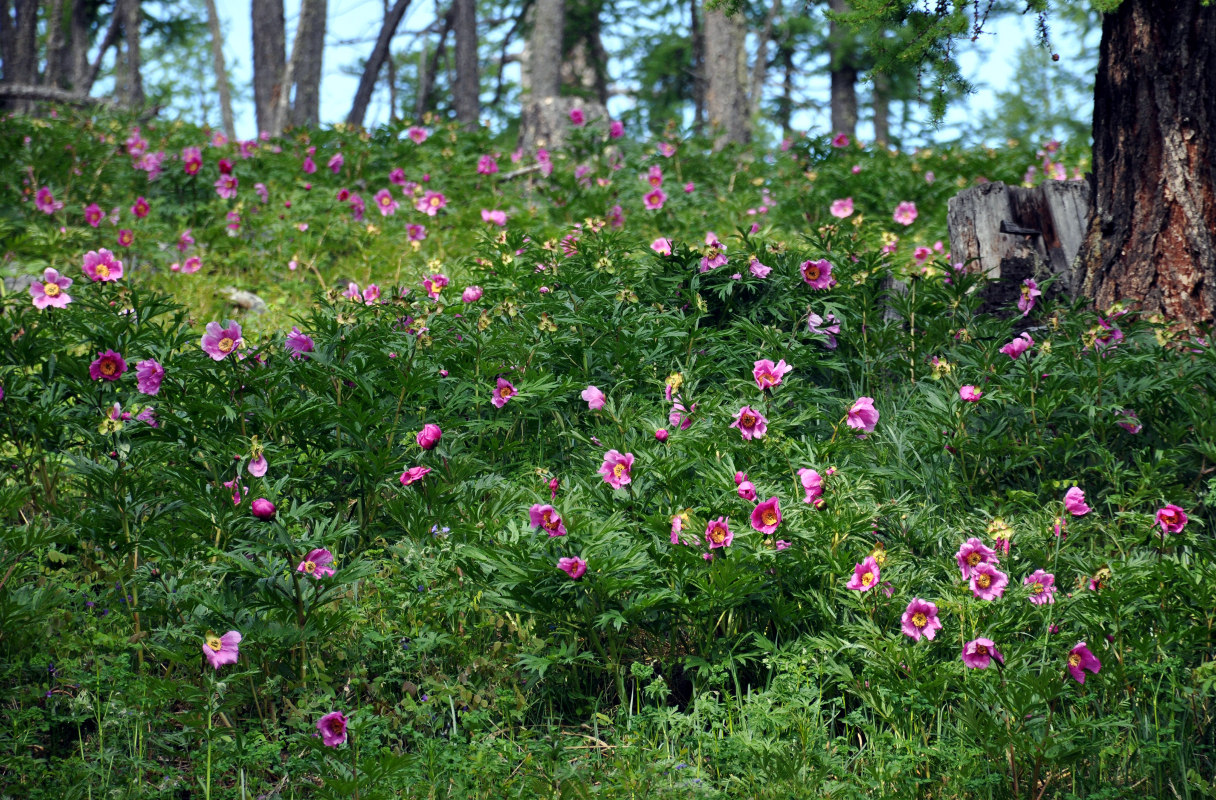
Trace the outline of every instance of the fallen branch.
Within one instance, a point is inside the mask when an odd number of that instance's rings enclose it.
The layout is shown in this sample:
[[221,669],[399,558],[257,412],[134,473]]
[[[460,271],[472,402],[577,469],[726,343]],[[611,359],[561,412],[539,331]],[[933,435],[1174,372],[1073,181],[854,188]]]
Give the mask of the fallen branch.
[[54,102],[66,104],[91,106],[95,105],[116,106],[117,104],[113,99],[106,97],[95,97],[84,95],[58,88],[16,84],[0,84],[0,97],[28,100]]

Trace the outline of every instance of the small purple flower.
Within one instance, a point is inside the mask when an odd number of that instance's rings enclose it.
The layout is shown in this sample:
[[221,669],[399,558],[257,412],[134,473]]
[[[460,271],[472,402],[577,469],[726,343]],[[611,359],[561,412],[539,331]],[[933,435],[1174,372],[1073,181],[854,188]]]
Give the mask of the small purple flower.
[[1081,641],[1071,650],[1067,660],[1068,670],[1074,680],[1081,684],[1085,684],[1085,670],[1097,675],[1101,668],[1101,663],[1087,646],[1086,642]]
[[285,345],[287,349],[291,352],[291,358],[296,359],[308,359],[307,353],[313,352],[315,348],[315,343],[311,337],[301,332],[297,326],[293,326],[291,332],[287,335]]

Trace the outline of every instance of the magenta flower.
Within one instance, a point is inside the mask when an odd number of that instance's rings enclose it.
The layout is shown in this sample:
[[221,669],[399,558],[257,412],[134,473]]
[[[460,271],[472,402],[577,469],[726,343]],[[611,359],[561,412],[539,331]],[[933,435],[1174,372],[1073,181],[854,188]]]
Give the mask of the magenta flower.
[[784,375],[793,370],[783,359],[776,364],[767,358],[754,362],[753,376],[757,385],[762,391],[779,385],[782,381]]
[[959,397],[966,402],[975,403],[979,402],[983,394],[982,390],[973,385],[964,385],[959,390]]
[[395,199],[388,189],[380,189],[374,197],[374,201],[378,210],[385,217],[394,215],[399,205],[398,201]]
[[834,314],[828,313],[826,318],[814,313],[810,313],[807,322],[808,331],[813,334],[825,336],[827,340],[825,344],[826,348],[830,350],[836,349],[837,345],[836,335],[840,333],[840,323]]
[[529,511],[530,523],[533,528],[542,528],[547,531],[550,537],[554,537],[566,535],[567,531],[564,525],[562,518],[555,508],[551,505],[534,504]]
[[118,233],[117,240],[118,244],[123,247],[129,247],[133,244],[134,238],[133,230],[125,229],[121,229]]
[[268,469],[268,462],[260,446],[255,446],[254,455],[251,460],[248,468],[251,475],[255,477],[263,477],[266,473]]
[[660,442],[666,442],[669,437],[669,433],[667,429],[663,428],[655,429],[654,435],[656,439]]
[[315,343],[311,337],[301,332],[297,326],[293,326],[292,331],[286,336],[285,346],[290,351],[292,359],[308,359],[307,353],[313,352],[315,348]]
[[64,207],[63,202],[55,200],[52,191],[49,187],[44,186],[39,189],[35,197],[35,204],[38,209],[49,215],[53,214]]
[[254,516],[261,520],[268,521],[274,518],[277,510],[275,504],[265,498],[258,498],[251,502],[251,511]]
[[1017,304],[1018,309],[1023,312],[1023,317],[1027,316],[1036,304],[1036,298],[1040,297],[1042,293],[1039,289],[1037,283],[1032,279],[1029,278],[1024,280],[1020,291],[1020,295]]
[[139,392],[150,395],[157,395],[161,386],[165,373],[161,364],[153,359],[145,359],[136,364],[137,387]]
[[631,471],[634,461],[634,456],[630,453],[622,454],[613,448],[605,454],[603,462],[599,471],[605,481],[614,489],[618,489],[631,482]]
[[999,663],[1004,664],[1004,658],[995,647],[994,641],[981,637],[966,643],[963,648],[962,655],[962,660],[967,667],[973,669],[986,669],[994,657]]
[[913,598],[902,615],[901,620],[901,628],[904,634],[918,642],[922,636],[930,640],[935,639],[936,631],[943,628],[938,618],[938,610],[935,604],[918,598]]
[[729,530],[728,518],[720,517],[718,519],[709,521],[704,535],[710,549],[721,548],[729,546],[733,540],[733,533]]
[[312,549],[299,564],[296,571],[313,576],[316,580],[332,575],[336,572],[331,565],[334,556],[328,549]]
[[1054,604],[1054,594],[1057,590],[1054,584],[1054,576],[1040,569],[1024,578],[1024,585],[1028,587],[1030,592],[1029,599],[1034,605]]
[[649,210],[657,210],[662,209],[667,197],[661,188],[657,187],[644,195],[644,207]]
[[672,409],[669,413],[669,424],[682,430],[687,430],[693,422],[692,415],[696,411],[697,404],[693,403],[687,410],[681,402],[675,402]]
[[813,288],[819,290],[831,288],[834,283],[831,273],[833,268],[832,264],[824,258],[817,261],[805,261],[799,266],[804,282]]
[[505,406],[508,401],[518,393],[516,388],[510,382],[501,377],[497,379],[497,386],[495,390],[491,401],[494,406],[498,408]]
[[615,120],[610,122],[609,129],[609,138],[614,139],[621,138],[624,134],[624,127],[623,122]]
[[880,567],[873,556],[868,556],[864,561],[855,565],[854,574],[846,585],[847,589],[863,592],[869,591],[880,583]]
[[127,368],[126,362],[119,353],[111,349],[99,353],[97,358],[89,365],[90,380],[103,380],[111,382],[118,380]]
[[202,155],[199,147],[184,147],[181,152],[181,157],[184,172],[189,175],[194,175],[198,173],[202,166]]
[[239,656],[239,647],[242,637],[240,633],[234,630],[221,636],[209,635],[205,637],[202,649],[207,660],[214,669],[218,670],[221,666],[236,663]]
[[991,600],[1001,597],[1009,582],[1007,575],[1001,572],[991,563],[984,562],[976,565],[971,571],[970,587],[975,597],[984,600]]
[[749,261],[749,272],[755,277],[759,279],[765,279],[771,273],[772,268],[761,263],[754,255]]
[[400,481],[403,486],[408,486],[420,480],[431,471],[431,468],[420,466],[415,466],[405,470],[400,477]]
[[1074,680],[1082,684],[1086,683],[1084,671],[1087,670],[1094,674],[1098,674],[1102,666],[1100,662],[1089,649],[1083,640],[1071,650],[1067,660],[1068,670]]
[[464,303],[473,303],[480,299],[483,295],[483,290],[481,286],[468,286],[462,293],[461,298]]
[[363,291],[361,296],[365,305],[373,305],[377,303],[381,294],[379,286],[373,283],[368,285]]
[[879,413],[874,407],[872,398],[862,396],[857,399],[847,412],[846,423],[848,427],[861,430],[868,433],[874,430],[879,419]]
[[1035,344],[1033,339],[1028,333],[1023,332],[1019,337],[1015,338],[1010,342],[1000,348],[1000,352],[1007,355],[1015,361],[1022,354]]
[[205,332],[200,341],[201,349],[216,361],[220,361],[244,345],[241,326],[236,321],[226,320],[222,326],[217,322],[211,322],[206,325]]
[[834,200],[831,205],[830,210],[830,214],[834,217],[842,219],[849,217],[854,211],[854,205],[852,197]]
[[407,135],[415,144],[420,144],[426,141],[429,135],[425,129],[416,126],[408,128]]
[[974,536],[965,541],[956,554],[956,559],[963,579],[967,580],[971,578],[974,570],[978,565],[986,563],[994,564],[999,563],[995,551],[988,547],[979,539]]
[[818,508],[824,504],[821,498],[823,493],[822,478],[818,472],[812,469],[806,468],[800,468],[797,473],[805,493],[804,502],[813,505]]
[[1188,518],[1184,510],[1178,506],[1173,504],[1169,504],[1157,511],[1155,516],[1156,522],[1161,528],[1163,533],[1180,533],[1188,522]]
[[850,139],[848,135],[842,132],[838,132],[831,140],[831,145],[836,148],[843,148],[848,147],[850,143]]
[[918,213],[916,206],[914,202],[905,201],[898,204],[893,216],[894,221],[909,227],[916,220]]
[[433,217],[442,209],[446,206],[447,202],[446,196],[443,193],[427,190],[422,197],[418,199],[415,205],[416,210]]
[[766,535],[772,535],[783,520],[779,508],[779,498],[775,496],[767,500],[759,503],[752,511],[750,520],[753,528]]
[[117,281],[123,277],[123,264],[108,250],[103,248],[98,251],[89,251],[84,257],[82,269],[87,276],[94,282],[106,282]]
[[737,413],[730,426],[739,429],[744,440],[750,440],[764,437],[767,429],[767,420],[757,411],[748,406],[743,406]]
[[92,203],[86,207],[84,212],[86,221],[92,227],[97,228],[106,215],[97,203]]
[[193,256],[186,258],[180,270],[184,274],[192,274],[198,272],[201,267],[201,259],[197,256]]
[[449,285],[449,279],[444,275],[440,273],[435,273],[423,279],[422,284],[428,296],[432,300],[438,300],[443,289]]
[[135,217],[141,219],[146,218],[150,210],[149,204],[144,196],[140,196],[135,201],[130,210]]
[[477,168],[477,174],[489,175],[499,172],[499,167],[497,161],[492,155],[486,154],[479,157]]
[[439,426],[433,423],[427,423],[423,427],[416,435],[416,442],[423,450],[431,450],[438,444],[442,436],[442,432]]
[[337,747],[347,741],[347,729],[348,721],[345,715],[339,711],[333,711],[321,717],[317,722],[316,726],[321,736],[323,744],[328,747]]
[[605,404],[605,396],[602,391],[592,385],[583,390],[580,396],[583,400],[587,402],[590,410],[600,410]]
[[670,534],[670,544],[675,545],[680,543],[679,534],[681,533],[683,526],[683,517],[679,514],[672,515]]
[[655,252],[661,255],[670,256],[672,253],[672,241],[666,238],[658,238],[651,243],[651,249]]
[[492,210],[482,209],[480,213],[483,221],[502,227],[506,225],[507,220],[507,216],[505,212],[501,210]]
[[45,268],[42,282],[35,281],[31,283],[28,289],[35,307],[42,310],[48,307],[63,308],[73,300],[66,291],[73,283],[72,279],[61,275],[54,268]]
[[1117,420],[1117,424],[1133,435],[1141,432],[1143,428],[1135,411],[1125,409],[1118,412],[1117,416],[1122,418]]
[[1066,492],[1063,500],[1066,511],[1074,516],[1082,516],[1086,514],[1091,510],[1086,503],[1084,493],[1080,488],[1074,486]]
[[587,563],[582,559],[578,557],[563,557],[558,560],[557,568],[567,573],[572,580],[578,580],[584,575],[587,569]]
[[336,175],[339,174],[344,164],[344,156],[340,153],[336,153],[328,160],[327,165],[331,172]]
[[757,493],[753,483],[746,479],[738,484],[737,493],[739,497],[750,502],[755,502],[757,498]]
[[239,186],[239,180],[235,175],[229,174],[221,174],[214,184],[217,195],[223,199],[231,199],[236,197]]
[[569,113],[569,117],[572,124],[576,126],[581,126],[585,124],[585,115],[581,108],[572,108]]
[[669,142],[664,141],[658,143],[656,146],[659,153],[664,157],[670,158],[672,156],[677,152],[677,146]]

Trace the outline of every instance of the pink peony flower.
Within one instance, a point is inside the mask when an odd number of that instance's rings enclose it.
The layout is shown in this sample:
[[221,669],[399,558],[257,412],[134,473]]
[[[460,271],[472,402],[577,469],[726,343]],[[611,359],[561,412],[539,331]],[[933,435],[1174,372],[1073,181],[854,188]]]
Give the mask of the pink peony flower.
[[767,358],[754,362],[753,376],[757,385],[762,391],[781,384],[784,375],[793,370],[783,359],[776,364]]
[[913,598],[902,615],[901,620],[901,628],[904,634],[916,641],[920,640],[922,636],[930,640],[935,639],[936,631],[943,628],[938,618],[938,611],[935,604],[918,598]]
[[956,554],[956,559],[963,579],[968,580],[972,577],[974,569],[979,565],[986,563],[995,564],[999,563],[995,551],[988,547],[979,539],[974,536],[965,541]]
[[73,283],[73,279],[61,275],[54,268],[45,268],[41,282],[35,280],[28,288],[33,304],[37,309],[42,310],[48,307],[63,308],[73,300],[66,291]]
[[118,232],[117,243],[123,247],[130,247],[134,241],[134,232],[128,229],[122,229]]
[[149,204],[144,196],[140,196],[135,201],[130,210],[135,217],[141,219],[146,218],[150,210]]
[[340,153],[336,153],[327,161],[327,166],[335,176],[339,174],[344,164],[344,156]]
[[416,144],[420,144],[426,141],[429,135],[425,129],[416,126],[412,126],[407,131],[407,136]]
[[1009,582],[1007,575],[1001,572],[991,563],[980,563],[971,569],[970,587],[975,597],[984,600],[991,600],[1001,597]]
[[1015,338],[1010,342],[1000,348],[1000,352],[1015,360],[1036,343],[1028,333],[1023,332],[1019,337]]
[[120,280],[123,276],[123,264],[108,250],[103,248],[98,251],[89,251],[84,257],[82,269],[87,276],[94,282],[110,282]]
[[461,298],[464,303],[473,303],[480,299],[483,295],[483,289],[479,286],[468,286],[462,293]]
[[750,520],[753,528],[766,535],[772,535],[783,520],[779,508],[779,498],[775,496],[765,501],[761,502],[753,509]]
[[854,211],[854,205],[852,197],[834,200],[831,205],[830,210],[830,214],[834,217],[842,219],[849,217]]
[[672,253],[672,241],[666,238],[658,238],[651,243],[651,249],[655,252],[661,255],[670,256]]
[[292,359],[308,359],[307,353],[313,352],[315,348],[315,343],[311,337],[301,332],[297,326],[293,326],[292,331],[286,336],[285,346],[290,351]]
[[917,219],[918,212],[914,202],[903,201],[898,204],[893,216],[894,221],[909,227]]
[[879,413],[874,407],[872,398],[862,396],[857,399],[847,412],[846,423],[848,427],[862,430],[867,433],[874,431],[879,418]]
[[201,348],[216,361],[220,361],[244,345],[241,326],[236,321],[228,320],[222,325],[218,322],[211,322],[206,325],[205,332],[200,342]]
[[959,390],[959,397],[966,402],[974,403],[978,403],[983,394],[982,390],[973,385],[964,385]]
[[634,461],[634,456],[630,453],[622,454],[613,448],[605,454],[603,462],[599,471],[605,481],[614,489],[618,489],[631,482],[631,471]]
[[1028,587],[1030,592],[1029,599],[1034,605],[1054,604],[1054,594],[1057,590],[1054,584],[1054,576],[1040,569],[1024,578],[1024,585]]
[[333,560],[333,555],[328,549],[312,549],[299,564],[296,571],[312,576],[316,579],[333,575],[335,571],[331,564]]
[[842,132],[838,132],[831,140],[831,145],[836,148],[844,148],[848,147],[850,143],[850,139],[848,135]]
[[239,186],[239,180],[235,175],[229,174],[221,174],[214,184],[217,195],[223,199],[231,199],[236,197]]
[[97,358],[89,365],[90,380],[103,380],[111,382],[118,380],[125,372],[127,368],[126,362],[119,353],[110,348],[98,354]]
[[516,388],[510,382],[501,377],[497,379],[497,385],[491,401],[494,406],[498,408],[502,408],[513,397],[518,393]]
[[477,174],[489,175],[497,173],[500,170],[496,160],[492,155],[486,154],[480,157],[478,161],[477,170]]
[[105,218],[105,214],[98,204],[93,203],[86,207],[84,212],[86,221],[91,227],[97,228],[102,220]]
[[614,139],[621,138],[624,134],[624,127],[623,122],[615,120],[610,122],[609,129],[609,138]]
[[739,497],[750,502],[755,502],[757,498],[757,494],[753,483],[746,479],[738,484],[737,493]]
[[302,163],[302,171],[307,174],[314,174],[317,169],[315,162],[310,155],[306,155]]
[[675,402],[669,414],[669,424],[682,430],[687,430],[692,424],[692,415],[698,405],[694,402],[689,410],[680,402]]
[[1085,670],[1098,674],[1101,668],[1101,663],[1088,648],[1086,643],[1082,640],[1071,650],[1067,660],[1067,668],[1073,679],[1082,684],[1085,684]]
[[181,157],[184,172],[189,175],[194,175],[198,173],[202,166],[202,156],[199,147],[184,147],[181,152]]
[[804,261],[800,266],[800,271],[805,283],[818,290],[831,288],[834,283],[831,273],[833,268],[831,263],[824,258],[817,261]]
[[259,446],[255,450],[255,454],[251,460],[248,469],[251,475],[255,477],[264,477],[268,469],[268,461]]
[[981,637],[966,643],[963,648],[962,655],[962,660],[967,667],[973,669],[986,669],[994,657],[1000,664],[1004,664],[1004,658],[995,647],[994,641]]
[[202,649],[207,660],[214,669],[218,670],[221,666],[236,663],[239,657],[239,647],[242,637],[240,633],[234,630],[221,636],[209,635],[205,637]]
[[568,574],[572,580],[578,580],[586,573],[587,567],[587,563],[582,559],[578,557],[563,557],[558,560],[557,567]]
[[670,534],[670,544],[675,545],[680,543],[679,534],[681,533],[683,526],[683,517],[679,514],[672,515]]
[[660,442],[666,442],[669,436],[669,432],[664,428],[660,428],[655,430],[654,435],[656,439]]
[[1086,503],[1084,493],[1080,488],[1074,486],[1065,493],[1064,500],[1064,505],[1067,512],[1074,516],[1082,516],[1086,514],[1091,510]]
[[201,267],[201,259],[197,256],[191,256],[185,260],[181,268],[181,272],[185,274],[192,274],[198,272]]
[[37,191],[35,198],[35,204],[38,209],[46,214],[51,215],[64,207],[64,203],[60,201],[56,201],[50,188],[45,186]]
[[585,116],[583,111],[579,108],[572,108],[569,113],[569,117],[572,124],[576,126],[581,126],[585,124]]
[[319,718],[316,726],[321,736],[323,744],[328,747],[337,747],[347,741],[347,729],[348,721],[345,715],[339,711],[333,711]]
[[704,535],[710,549],[721,548],[729,546],[733,540],[733,533],[729,530],[728,518],[720,517],[718,519],[709,521]]
[[423,427],[416,435],[416,442],[423,450],[431,450],[438,444],[442,436],[442,432],[439,426],[433,423],[427,423]]
[[822,478],[818,472],[812,469],[806,468],[800,468],[797,473],[805,493],[804,502],[813,505],[818,508],[824,504],[821,498],[823,493]]
[[749,272],[755,277],[759,279],[766,279],[771,272],[772,268],[761,263],[758,259],[753,256],[749,261]]
[[1138,418],[1137,413],[1131,410],[1125,409],[1117,412],[1117,416],[1122,418],[1117,420],[1117,424],[1133,435],[1141,432],[1143,427]]
[[266,498],[257,498],[251,504],[251,512],[257,518],[266,521],[268,521],[274,518],[277,510],[275,505]]
[[757,411],[748,406],[743,406],[737,413],[730,426],[739,429],[744,440],[750,440],[764,437],[767,429],[767,420]]
[[422,197],[418,199],[415,205],[416,210],[433,217],[447,205],[447,197],[443,193],[427,190]]
[[658,143],[656,147],[659,153],[664,157],[669,158],[675,154],[677,150],[677,147],[669,142],[664,141]]
[[165,373],[160,363],[153,359],[146,359],[136,363],[137,388],[139,392],[150,395],[158,395]]
[[1157,511],[1155,516],[1156,522],[1161,528],[1163,533],[1180,533],[1188,522],[1188,518],[1184,510],[1178,506],[1173,504],[1169,504]]
[[408,486],[420,480],[431,471],[431,468],[420,466],[407,468],[400,476],[400,481],[403,486]]
[[449,285],[449,279],[441,273],[437,273],[424,278],[422,284],[428,296],[432,300],[438,300],[443,289]]
[[649,210],[657,210],[662,209],[667,198],[667,196],[660,187],[656,187],[644,195],[644,207]]
[[836,335],[840,333],[840,323],[834,314],[828,313],[825,318],[815,313],[810,313],[807,322],[808,331],[812,334],[826,336],[825,347],[830,350],[836,349],[837,345]]
[[580,395],[583,400],[587,401],[590,410],[599,410],[605,405],[605,395],[596,386],[588,386]]
[[533,528],[542,528],[547,531],[551,538],[566,535],[567,531],[563,523],[562,517],[552,505],[534,504],[529,511],[530,523]]
[[863,592],[869,591],[880,583],[880,567],[873,556],[868,556],[864,561],[855,565],[853,576],[846,585],[847,589]]
[[1023,317],[1027,316],[1036,304],[1036,298],[1040,297],[1042,293],[1039,289],[1037,283],[1032,279],[1024,279],[1017,305],[1018,309],[1023,312]]
[[382,215],[386,217],[394,215],[399,205],[398,201],[394,197],[388,189],[381,189],[375,194],[374,199],[376,206]]
[[500,226],[505,226],[507,221],[507,217],[505,212],[501,210],[493,210],[481,209],[481,217],[483,221]]

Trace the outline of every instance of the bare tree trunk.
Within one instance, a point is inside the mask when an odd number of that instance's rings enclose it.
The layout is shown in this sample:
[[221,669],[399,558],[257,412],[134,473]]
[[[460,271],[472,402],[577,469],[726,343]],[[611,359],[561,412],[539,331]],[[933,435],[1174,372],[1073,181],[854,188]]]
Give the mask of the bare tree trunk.
[[141,35],[142,14],[141,9],[141,0],[120,0],[122,12],[124,35],[127,46],[127,85],[126,100],[129,107],[133,109],[139,109],[146,103],[142,80]]
[[782,43],[779,48],[777,59],[781,65],[783,74],[781,95],[778,101],[777,118],[782,127],[784,137],[789,137],[792,132],[792,119],[794,76],[794,49],[786,43]]
[[533,10],[532,33],[528,42],[528,68],[530,89],[532,100],[560,95],[565,11],[564,0],[536,0]]
[[223,36],[215,0],[205,0],[213,59],[213,65],[220,102],[222,123],[226,135],[231,141],[236,139],[235,127],[230,88],[223,51]]
[[[390,51],[386,59],[387,85],[389,97],[388,111],[389,111],[388,117],[390,121],[396,120],[397,116],[398,99],[397,94],[397,75],[395,59]],[[382,0],[383,10],[384,17],[390,12],[389,0]]]
[[348,125],[362,126],[380,70],[389,52],[390,44],[403,15],[410,4],[411,0],[397,0],[385,19],[376,43],[366,64],[349,114],[346,120]]
[[[858,114],[856,90],[857,70],[853,62],[852,48],[849,41],[850,31],[847,25],[831,20],[829,26],[830,79],[830,110],[832,131],[854,137]],[[829,0],[830,11],[844,15],[850,11],[848,0]]]
[[14,79],[13,71],[14,47],[14,35],[9,0],[0,0],[0,83],[11,83]]
[[88,54],[90,49],[93,17],[89,5],[79,0],[73,0],[71,17],[69,23],[69,40],[65,60],[65,80],[71,88],[82,93],[88,93],[82,88],[89,74]]
[[[38,0],[15,0],[16,23],[12,33],[11,64],[6,59],[6,82],[14,84],[33,85],[37,84],[37,22]],[[15,110],[24,111],[32,107],[29,103],[18,101],[13,106]]]
[[295,70],[295,96],[290,119],[294,126],[316,126],[319,122],[320,87],[321,83],[327,19],[327,0],[302,0],[300,19],[296,37],[297,47]]
[[873,93],[872,97],[873,115],[873,121],[875,132],[875,144],[884,148],[888,145],[890,136],[890,80],[887,74],[877,71],[873,76]]
[[88,68],[83,80],[78,88],[78,93],[82,95],[88,95],[100,72],[107,51],[118,43],[121,24],[121,15],[114,13],[100,45],[94,61]]
[[746,143],[750,136],[749,106],[746,95],[746,55],[744,44],[746,31],[741,13],[728,18],[721,10],[705,9],[705,34],[706,113],[710,127],[715,133],[714,149],[720,149],[730,143]]
[[704,132],[705,116],[705,100],[706,86],[704,61],[705,57],[705,45],[704,30],[699,11],[699,0],[689,0],[692,53],[693,87],[694,119],[693,123],[694,131],[698,136]]
[[480,81],[477,46],[476,0],[453,0],[453,25],[455,37],[455,51],[456,73],[453,84],[454,102],[457,119],[467,128],[477,127],[479,116]]
[[758,38],[756,59],[753,65],[749,92],[750,98],[750,116],[755,117],[760,113],[768,66],[768,46],[772,38],[775,21],[782,11],[782,0],[773,0],[766,15],[764,26]]
[[46,23],[47,29],[46,49],[47,53],[43,83],[48,86],[61,86],[64,69],[63,61],[66,41],[63,0],[51,0]]
[[1094,204],[1080,260],[1081,291],[1102,309],[1119,300],[1130,301],[1144,312],[1160,314],[1194,328],[1216,318],[1216,85],[1216,5],[1203,6],[1199,0],[1125,0],[1115,12],[1104,16],[1096,83],[1093,123]]
[[283,0],[252,0],[251,7],[254,83],[254,93],[256,120],[259,131],[271,131],[274,126],[279,94],[290,89],[281,85],[285,69],[285,28]]

